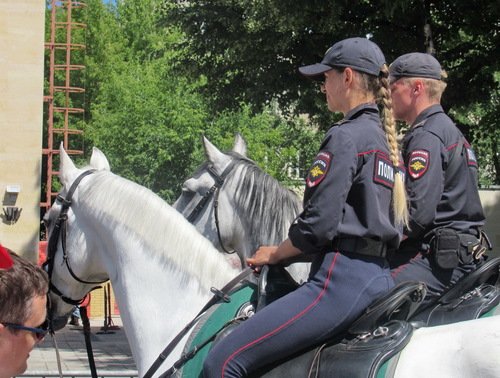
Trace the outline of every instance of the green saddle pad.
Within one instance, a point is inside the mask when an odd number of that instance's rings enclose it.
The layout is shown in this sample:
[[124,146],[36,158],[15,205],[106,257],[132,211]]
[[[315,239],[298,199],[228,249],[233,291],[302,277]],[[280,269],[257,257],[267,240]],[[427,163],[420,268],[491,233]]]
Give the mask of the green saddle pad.
[[[218,332],[226,323],[236,317],[241,307],[248,302],[256,303],[257,291],[257,285],[247,282],[245,282],[230,294],[230,303],[222,302],[212,307],[204,316],[193,330],[191,337],[187,341],[184,352],[189,352],[192,348],[201,344]],[[191,378],[202,377],[202,372],[203,362],[211,347],[212,343],[211,341],[199,350],[195,356],[184,365],[180,373],[180,377]]]

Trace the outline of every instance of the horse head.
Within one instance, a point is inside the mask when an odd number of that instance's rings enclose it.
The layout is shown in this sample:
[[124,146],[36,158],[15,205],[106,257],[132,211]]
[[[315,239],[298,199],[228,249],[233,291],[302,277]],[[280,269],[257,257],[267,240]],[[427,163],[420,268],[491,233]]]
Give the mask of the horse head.
[[78,202],[78,188],[88,184],[88,177],[98,170],[109,170],[109,164],[103,153],[94,147],[89,166],[83,169],[77,169],[61,144],[60,151],[60,170],[59,177],[63,187],[53,204],[43,218],[48,231],[48,256],[45,266],[50,278],[50,296],[49,316],[52,320],[54,330],[64,327],[68,317],[75,306],[81,303],[89,292],[101,283],[107,281],[108,277],[99,258],[97,253],[93,253],[99,247],[95,240],[86,236],[87,230],[92,229],[93,225],[85,223],[75,217],[75,213]]
[[247,148],[243,138],[237,133],[232,151],[224,154],[205,137],[203,137],[203,144],[206,160],[197,170],[192,177],[184,182],[181,195],[172,206],[180,212],[206,237],[221,251],[231,252],[237,249],[241,249],[241,230],[242,225],[240,221],[234,218],[232,198],[228,194],[233,190],[234,178],[240,161],[247,160],[246,156]]
[[[189,179],[184,182],[181,195],[172,206],[183,214],[195,227],[221,251],[229,253],[237,251],[241,266],[245,266],[245,259],[251,256],[260,245],[277,245],[287,237],[288,228],[297,215],[301,207],[299,197],[290,190],[280,185],[278,181],[258,167],[253,161],[246,157],[247,146],[242,137],[237,133],[232,151],[223,153],[207,139],[202,137],[206,160]],[[308,267],[304,269],[296,267],[297,274],[293,277],[299,281],[307,279]]]

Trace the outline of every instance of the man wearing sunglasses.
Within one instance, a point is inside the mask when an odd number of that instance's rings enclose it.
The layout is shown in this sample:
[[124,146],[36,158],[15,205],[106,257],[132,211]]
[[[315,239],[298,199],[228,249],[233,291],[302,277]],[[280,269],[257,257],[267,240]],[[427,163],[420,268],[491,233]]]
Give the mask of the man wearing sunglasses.
[[46,311],[46,306],[48,287],[48,278],[46,274],[41,268],[10,251],[0,245],[0,378],[9,378],[23,373],[27,368],[27,361],[29,354],[36,344],[43,340],[47,332]]

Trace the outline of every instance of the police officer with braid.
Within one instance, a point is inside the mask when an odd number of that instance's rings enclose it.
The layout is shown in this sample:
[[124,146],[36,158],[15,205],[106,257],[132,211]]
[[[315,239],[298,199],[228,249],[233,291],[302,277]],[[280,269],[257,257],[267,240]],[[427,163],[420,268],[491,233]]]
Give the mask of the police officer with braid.
[[[304,210],[289,228],[289,237],[278,246],[261,246],[247,263],[257,269],[266,264],[275,264],[288,258],[306,255],[312,259],[311,273],[306,283],[260,310],[215,345],[204,361],[204,377],[241,377],[311,346],[321,343],[346,329],[362,312],[367,306],[390,290],[394,285],[386,258],[387,250],[398,248],[402,227],[407,215],[405,192],[402,172],[397,168],[402,164],[396,139],[395,122],[392,115],[388,71],[383,53],[375,43],[363,38],[350,38],[336,43],[327,51],[321,63],[299,68],[303,76],[322,81],[321,91],[325,94],[329,110],[343,112],[344,119],[330,128],[325,137],[308,173],[304,195]],[[382,111],[382,123],[377,101]]]
[[477,182],[478,165],[473,149],[453,122],[444,112],[440,104],[441,96],[446,86],[446,73],[442,70],[439,62],[432,55],[421,53],[409,53],[399,57],[389,67],[394,116],[412,127],[401,142],[406,169],[406,184],[410,205],[410,224],[405,230],[405,239],[401,244],[400,250],[391,258],[392,273],[396,283],[408,280],[418,280],[426,283],[428,287],[428,303],[465,275],[476,269],[477,264],[481,262],[485,248],[480,241],[483,237],[481,230],[485,219],[479,196]]

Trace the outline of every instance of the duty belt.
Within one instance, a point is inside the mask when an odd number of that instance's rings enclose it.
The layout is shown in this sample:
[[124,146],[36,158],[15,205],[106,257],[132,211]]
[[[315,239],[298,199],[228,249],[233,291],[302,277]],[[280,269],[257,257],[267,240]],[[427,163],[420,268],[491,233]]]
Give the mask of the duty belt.
[[470,229],[468,232],[458,231],[448,228],[443,227],[434,230],[430,233],[431,237],[427,245],[428,253],[436,252],[436,238],[439,233],[443,231],[454,232],[459,241],[459,245],[456,246],[456,249],[459,254],[462,263],[469,263],[473,261],[479,261],[486,252],[492,250],[492,244],[483,229]]
[[368,256],[381,257],[386,257],[387,251],[387,244],[381,241],[377,241],[369,238],[355,237],[345,237],[341,238],[335,238],[332,243],[333,249],[342,252],[348,252],[355,253]]

